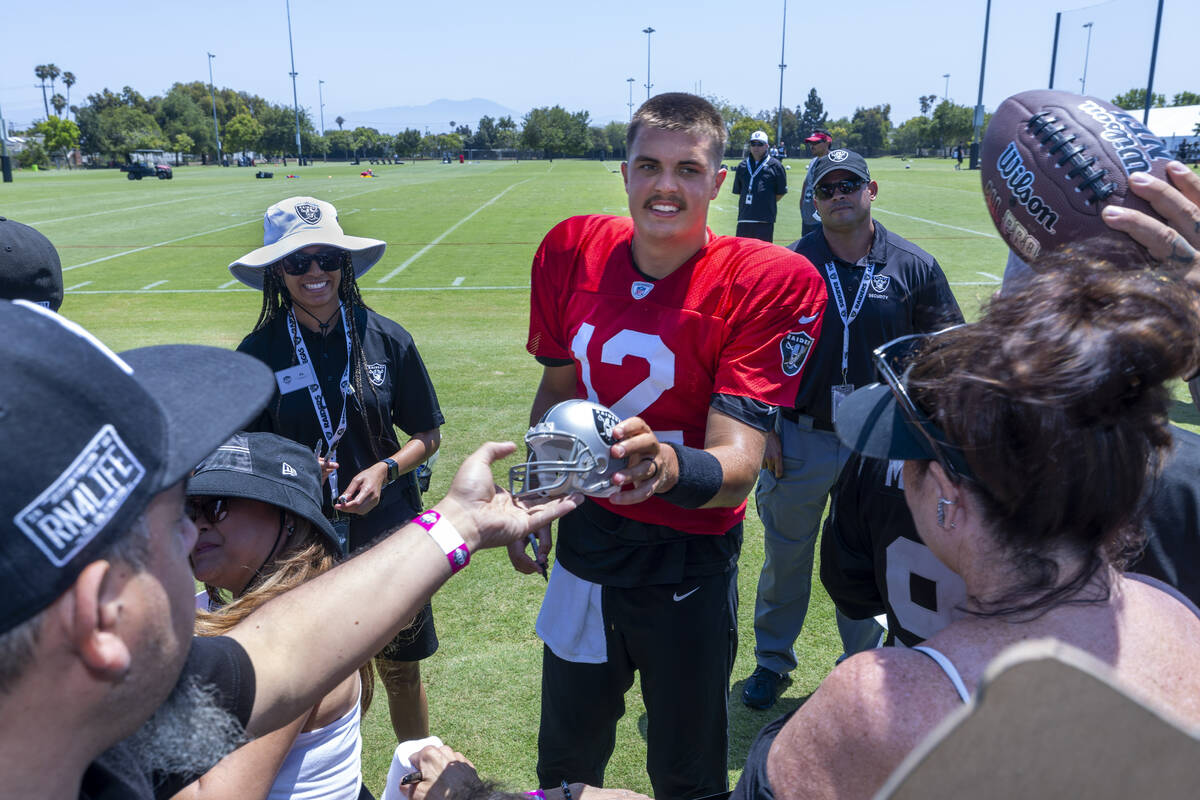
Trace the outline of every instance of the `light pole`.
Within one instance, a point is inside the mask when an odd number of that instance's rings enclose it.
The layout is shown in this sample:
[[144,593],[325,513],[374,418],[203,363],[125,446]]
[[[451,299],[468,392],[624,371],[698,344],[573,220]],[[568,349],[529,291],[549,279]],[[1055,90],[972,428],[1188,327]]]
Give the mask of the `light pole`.
[[629,121],[631,124],[633,106],[632,95],[633,85],[636,78],[630,77],[626,79],[628,84],[629,96],[628,106],[629,112]]
[[1082,27],[1087,29],[1087,43],[1085,49],[1085,60],[1082,77],[1080,78],[1081,86],[1081,94],[1086,94],[1086,80],[1090,50],[1090,41],[1092,33],[1093,22],[1084,23]]
[[296,83],[297,73],[294,66],[294,54],[290,16],[290,0],[285,0],[287,12],[287,17],[289,41],[289,50],[291,61],[291,70],[290,74],[293,82],[293,92],[295,123],[295,138],[298,164],[302,166],[303,160],[301,146],[300,126],[298,110],[298,101]]
[[784,0],[783,7],[783,21],[781,31],[781,56],[779,65],[780,73],[780,80],[779,99],[777,111],[777,127],[776,146],[778,147],[782,139],[782,111],[783,89],[785,64],[786,20],[787,0]]
[[646,82],[647,100],[650,98],[650,90],[653,85],[650,80],[650,56],[651,34],[656,30],[650,26],[641,31],[647,35],[647,78]]
[[[324,107],[323,96],[323,87],[324,81],[319,79],[318,83],[319,95],[319,105],[321,132],[322,139],[325,135],[324,117],[323,114]],[[323,160],[327,162],[328,148],[326,144],[323,144]]]
[[973,129],[973,139],[971,147],[969,168],[973,170],[979,168],[979,158],[981,135],[984,116],[983,95],[987,47],[990,22],[990,14],[991,0],[987,0],[985,12],[985,24],[981,57],[981,67],[977,103],[974,110]]
[[944,103],[948,101],[948,88],[950,73],[947,73],[942,76],[945,80],[945,86],[943,98]]
[[220,166],[223,162],[223,158],[221,144],[218,127],[215,103],[215,91],[213,83],[212,64],[212,60],[216,56],[210,52],[207,52],[210,77],[210,97],[212,104],[212,112],[214,128],[214,134],[218,155],[218,165]]

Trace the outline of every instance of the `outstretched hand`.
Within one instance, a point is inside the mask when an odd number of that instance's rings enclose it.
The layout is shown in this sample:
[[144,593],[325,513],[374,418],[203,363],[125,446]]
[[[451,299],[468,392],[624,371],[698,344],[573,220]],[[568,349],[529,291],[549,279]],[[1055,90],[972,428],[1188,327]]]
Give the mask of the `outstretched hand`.
[[483,548],[505,546],[514,541],[519,541],[580,505],[584,499],[580,493],[574,493],[534,505],[515,498],[495,482],[490,468],[494,462],[512,455],[517,450],[513,442],[487,442],[465,460],[453,479],[448,494],[435,508],[453,522],[472,552]]
[[1141,171],[1130,176],[1129,185],[1133,193],[1150,203],[1165,222],[1142,212],[1113,205],[1103,208],[1102,218],[1109,227],[1125,233],[1147,249],[1152,257],[1166,268],[1179,271],[1193,286],[1200,288],[1200,176],[1179,161],[1171,161],[1166,169],[1170,184]]

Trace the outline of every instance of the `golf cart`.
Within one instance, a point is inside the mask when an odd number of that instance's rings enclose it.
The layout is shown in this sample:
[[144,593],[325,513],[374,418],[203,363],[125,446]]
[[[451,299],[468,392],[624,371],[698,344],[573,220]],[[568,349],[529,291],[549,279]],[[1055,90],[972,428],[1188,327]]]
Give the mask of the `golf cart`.
[[168,180],[173,178],[173,172],[171,167],[165,163],[165,152],[161,150],[135,150],[128,156],[128,163],[120,168],[126,172],[128,180],[140,180],[144,177],[151,176],[156,177],[161,180]]

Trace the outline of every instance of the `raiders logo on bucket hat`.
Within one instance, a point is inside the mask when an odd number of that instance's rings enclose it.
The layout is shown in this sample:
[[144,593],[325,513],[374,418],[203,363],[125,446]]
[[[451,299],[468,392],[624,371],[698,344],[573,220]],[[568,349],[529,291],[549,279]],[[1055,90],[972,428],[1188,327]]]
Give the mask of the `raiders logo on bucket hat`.
[[82,569],[100,556],[138,519],[155,495],[185,479],[198,462],[260,412],[275,391],[270,369],[254,358],[219,348],[187,345],[144,347],[117,355],[76,324],[26,300],[0,303],[0,400],[0,449],[20,456],[20,466],[7,471],[0,488],[0,634],[43,610],[71,586]]
[[337,211],[332,204],[312,197],[298,196],[286,199],[268,208],[264,217],[263,246],[254,250],[229,265],[230,271],[235,278],[251,288],[262,290],[264,269],[294,252],[313,245],[324,245],[341,248],[351,253],[355,277],[359,278],[380,260],[386,248],[386,243],[380,240],[346,235],[337,220]]

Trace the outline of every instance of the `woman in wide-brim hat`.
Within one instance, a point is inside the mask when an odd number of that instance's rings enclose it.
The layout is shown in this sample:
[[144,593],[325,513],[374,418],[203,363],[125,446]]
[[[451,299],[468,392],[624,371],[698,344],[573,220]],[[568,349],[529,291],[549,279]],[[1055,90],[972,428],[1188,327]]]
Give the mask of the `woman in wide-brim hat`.
[[[345,555],[335,531],[321,511],[321,470],[314,454],[302,445],[272,433],[238,433],[198,465],[187,486],[187,510],[198,530],[191,557],[195,575],[206,587],[196,625],[197,635],[214,636],[226,633],[261,605],[332,568]],[[340,682],[301,718],[238,749],[177,796],[240,799],[318,797],[330,800],[356,800],[361,790],[361,716],[370,704],[373,675],[369,663]]]
[[[316,450],[327,478],[321,505],[351,553],[413,518],[422,508],[414,470],[437,452],[443,418],[433,385],[410,333],[365,305],[357,281],[382,258],[386,245],[383,241],[344,234],[333,205],[311,197],[291,197],[270,207],[264,218],[264,245],[229,265],[236,279],[264,293],[258,322],[237,349],[262,360],[275,371],[278,390],[254,429],[275,432]],[[427,736],[428,714],[417,663],[438,648],[430,606],[379,655],[378,668],[389,697],[393,727],[400,741]]]

